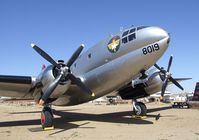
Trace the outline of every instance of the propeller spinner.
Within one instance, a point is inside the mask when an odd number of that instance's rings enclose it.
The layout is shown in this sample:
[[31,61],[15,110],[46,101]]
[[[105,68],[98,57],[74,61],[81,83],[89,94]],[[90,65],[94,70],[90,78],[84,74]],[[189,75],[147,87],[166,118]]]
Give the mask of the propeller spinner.
[[58,85],[61,80],[63,79],[67,80],[66,79],[72,80],[71,81],[78,86],[85,92],[91,95],[91,96],[95,96],[95,95],[82,81],[77,78],[71,73],[70,68],[77,58],[78,58],[84,47],[83,43],[73,54],[66,64],[62,63],[57,63],[53,58],[40,48],[34,44],[31,44],[32,48],[45,59],[50,63],[57,68],[58,72],[57,76],[56,76],[54,81],[49,85],[41,98],[39,103],[40,105],[44,105],[45,104],[47,100],[53,92]]

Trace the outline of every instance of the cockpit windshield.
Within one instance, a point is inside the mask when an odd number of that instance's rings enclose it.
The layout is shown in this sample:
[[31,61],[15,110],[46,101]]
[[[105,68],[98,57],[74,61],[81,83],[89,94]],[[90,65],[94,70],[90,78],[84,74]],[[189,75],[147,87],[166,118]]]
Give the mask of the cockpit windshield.
[[127,35],[129,31],[130,30],[128,30],[124,32],[122,36],[123,37]]
[[140,30],[148,27],[150,26],[141,26],[137,27],[137,30]]

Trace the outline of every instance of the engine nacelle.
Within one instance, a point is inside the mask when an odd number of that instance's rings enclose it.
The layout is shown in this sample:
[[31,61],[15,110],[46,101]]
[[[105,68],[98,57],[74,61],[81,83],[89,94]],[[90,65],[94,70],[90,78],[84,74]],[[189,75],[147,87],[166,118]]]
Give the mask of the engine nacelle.
[[[39,80],[37,81],[41,81],[42,86],[43,85],[41,89],[42,91],[40,92],[44,93],[50,84],[54,81],[56,76],[57,76],[55,67],[54,67],[51,65],[49,66],[41,73],[37,79]],[[59,84],[51,95],[50,98],[57,98],[64,94],[68,89],[71,83],[71,81],[69,80],[65,81],[60,81],[60,83]]]
[[132,81],[131,85],[127,86],[127,87],[119,91],[119,95],[120,95],[122,99],[136,99],[146,97],[157,92],[161,90],[163,82],[162,81],[160,77],[159,73],[155,72],[154,73],[148,76],[148,78],[144,79],[138,79],[134,81]]
[[147,86],[145,87],[145,91],[150,95],[158,92],[161,91],[163,83],[162,79],[160,77],[159,73],[154,73],[154,75],[151,75],[151,76],[147,82],[146,83]]
[[136,87],[129,86],[119,91],[118,93],[121,97],[122,99],[127,100],[132,99],[136,99],[149,96],[149,94],[147,94],[147,93],[144,88],[145,88],[145,85],[143,84],[139,84],[137,85],[136,86]]

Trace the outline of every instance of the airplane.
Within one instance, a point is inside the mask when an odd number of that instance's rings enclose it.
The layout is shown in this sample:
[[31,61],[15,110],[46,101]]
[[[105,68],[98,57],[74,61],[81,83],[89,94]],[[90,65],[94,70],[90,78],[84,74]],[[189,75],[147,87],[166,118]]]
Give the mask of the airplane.
[[199,101],[199,82],[197,82],[195,87],[194,94],[192,100],[193,101]]
[[[74,53],[66,63],[62,60],[55,61],[53,58],[35,44],[31,44],[32,48],[41,56],[51,64],[43,69],[41,73],[37,77],[29,76],[0,75],[0,96],[28,98],[33,98],[39,105],[43,106],[41,113],[41,124],[43,129],[53,126],[53,113],[50,105],[59,106],[69,106],[81,104],[98,98],[108,94],[116,90],[124,100],[133,100],[133,110],[136,115],[146,115],[147,111],[145,104],[137,101],[140,98],[149,96],[161,90],[161,95],[164,96],[165,90],[169,82],[171,82],[181,89],[183,90],[183,87],[179,84],[177,80],[172,77],[170,72],[169,72],[173,58],[171,55],[167,70],[159,67],[156,63],[168,48],[170,41],[170,36],[165,30],[159,27],[151,26],[139,26],[137,27],[131,27],[117,33],[117,34],[110,36],[82,53],[81,53],[84,47],[83,43]],[[150,68],[155,66],[156,70],[150,70]]]

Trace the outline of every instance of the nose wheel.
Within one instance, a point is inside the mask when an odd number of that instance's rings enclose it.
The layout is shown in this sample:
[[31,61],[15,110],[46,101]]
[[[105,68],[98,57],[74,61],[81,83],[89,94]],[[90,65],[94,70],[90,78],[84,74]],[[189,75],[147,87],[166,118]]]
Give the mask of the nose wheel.
[[147,109],[145,104],[141,102],[137,102],[133,101],[133,111],[135,115],[140,116],[146,116],[147,112]]
[[41,114],[41,123],[43,130],[49,130],[54,129],[53,120],[53,114],[51,108],[47,106],[45,106],[42,111]]

